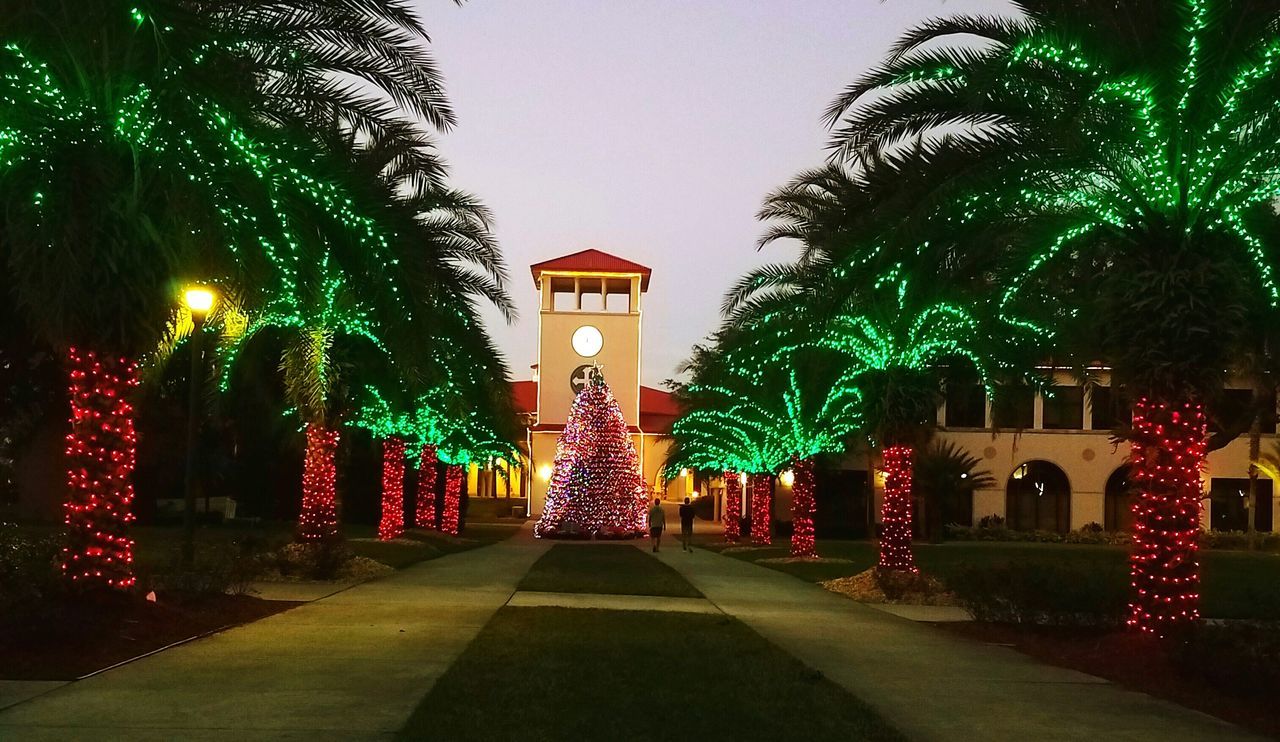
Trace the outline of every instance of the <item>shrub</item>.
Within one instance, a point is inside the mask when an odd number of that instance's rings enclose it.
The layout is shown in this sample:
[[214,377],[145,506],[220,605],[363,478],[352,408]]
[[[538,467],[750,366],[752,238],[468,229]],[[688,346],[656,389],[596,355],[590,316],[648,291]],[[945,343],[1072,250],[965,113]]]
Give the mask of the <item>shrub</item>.
[[968,541],[991,541],[1014,542],[1124,545],[1131,543],[1131,536],[1126,532],[1110,532],[1101,530],[1097,523],[1091,523],[1080,529],[1063,534],[1053,531],[1038,530],[1032,531],[1022,531],[1012,530],[1002,527],[969,527],[952,524],[947,526],[947,537],[953,540]]
[[1280,690],[1280,626],[1247,622],[1234,622],[1226,624],[1201,624],[1185,636],[1174,648],[1173,656],[1185,672],[1203,677],[1216,686],[1235,694],[1268,698],[1274,698]]
[[[1200,545],[1205,548],[1245,550],[1249,545],[1248,533],[1244,531],[1226,531],[1208,530],[1200,532]],[[1256,549],[1275,552],[1280,550],[1280,534],[1267,532],[1254,532],[1254,545]]]
[[27,616],[49,601],[65,595],[65,588],[57,563],[62,544],[57,536],[41,536],[25,533],[14,524],[0,523],[0,617],[7,619]]
[[336,578],[343,566],[354,558],[354,554],[342,544],[329,542],[317,543],[291,543],[274,552],[265,555],[259,558],[259,563],[267,569],[276,571],[281,576],[309,579],[328,580]]
[[991,514],[992,515],[983,516],[979,521],[978,528],[985,529],[1003,528],[1005,524],[1005,518],[999,515]]
[[242,553],[241,548],[233,543],[219,549],[198,551],[196,560],[191,569],[184,569],[179,562],[174,562],[163,569],[149,574],[140,575],[140,583],[150,590],[178,594],[184,597],[204,597],[223,594],[243,595],[249,591],[249,582],[263,570],[259,560],[253,556]]
[[1012,563],[994,567],[967,567],[949,578],[946,583],[975,620],[1002,623],[1072,626],[1114,626],[1120,624],[1127,610],[1127,581],[1099,574],[1097,567],[1073,568],[1033,563]]

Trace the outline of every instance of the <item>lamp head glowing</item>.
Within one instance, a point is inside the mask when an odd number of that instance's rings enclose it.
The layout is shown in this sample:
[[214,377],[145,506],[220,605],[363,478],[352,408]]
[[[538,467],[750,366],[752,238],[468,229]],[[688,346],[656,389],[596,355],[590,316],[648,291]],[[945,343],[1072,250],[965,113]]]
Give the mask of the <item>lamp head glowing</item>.
[[186,290],[184,297],[188,309],[194,314],[205,315],[212,309],[215,302],[215,295],[211,290],[201,287],[193,287]]
[[539,467],[538,472],[540,478],[545,481],[549,480],[552,476],[553,470],[552,466],[548,464],[544,464]]
[[795,479],[794,471],[790,470],[783,471],[779,478],[782,484],[787,487],[790,487],[794,485]]

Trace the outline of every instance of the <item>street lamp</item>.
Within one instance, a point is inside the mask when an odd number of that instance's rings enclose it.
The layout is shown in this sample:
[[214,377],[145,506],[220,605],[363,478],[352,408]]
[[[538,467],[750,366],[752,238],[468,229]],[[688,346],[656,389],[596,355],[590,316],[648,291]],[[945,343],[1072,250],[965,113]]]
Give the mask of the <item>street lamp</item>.
[[185,303],[190,313],[193,326],[190,345],[191,359],[189,386],[189,411],[187,433],[187,450],[184,489],[185,506],[184,513],[184,538],[182,548],[182,567],[189,571],[194,566],[195,522],[195,479],[197,466],[200,406],[200,389],[203,373],[203,326],[216,301],[215,294],[207,288],[196,286],[186,290],[184,296]]

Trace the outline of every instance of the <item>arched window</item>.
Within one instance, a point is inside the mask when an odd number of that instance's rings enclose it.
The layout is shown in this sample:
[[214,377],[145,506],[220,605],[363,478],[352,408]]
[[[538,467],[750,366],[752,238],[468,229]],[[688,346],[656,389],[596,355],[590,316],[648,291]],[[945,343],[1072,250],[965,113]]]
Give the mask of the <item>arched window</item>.
[[1132,508],[1136,500],[1137,495],[1129,476],[1129,465],[1125,464],[1117,468],[1109,477],[1105,486],[1105,497],[1104,530],[1115,532],[1131,532],[1134,520]]
[[1032,461],[1023,464],[1015,469],[1008,480],[1006,492],[1006,526],[1014,530],[1042,530],[1066,533],[1070,526],[1070,487],[1066,475],[1059,467],[1044,461]]

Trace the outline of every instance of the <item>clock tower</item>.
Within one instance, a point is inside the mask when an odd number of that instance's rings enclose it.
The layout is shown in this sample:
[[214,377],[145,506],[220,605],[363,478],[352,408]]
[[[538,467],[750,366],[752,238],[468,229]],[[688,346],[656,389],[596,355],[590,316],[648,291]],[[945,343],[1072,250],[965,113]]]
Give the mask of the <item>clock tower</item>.
[[638,429],[640,422],[641,299],[648,287],[651,271],[645,266],[596,250],[587,250],[533,265],[531,274],[540,293],[537,422],[538,427],[564,426],[576,395],[592,373],[602,373],[620,406],[627,425]]
[[641,301],[650,284],[650,268],[592,248],[532,265],[532,274],[540,299],[537,374],[531,382],[513,382],[513,401],[528,424],[524,449],[526,477],[522,489],[528,500],[528,513],[535,517],[541,514],[553,468],[557,441],[565,426],[577,392],[597,373],[604,376],[618,403],[639,457],[641,473],[653,496],[683,497],[689,493],[693,480],[684,476],[669,484],[660,472],[670,445],[664,437],[678,412],[668,391],[641,386]]

